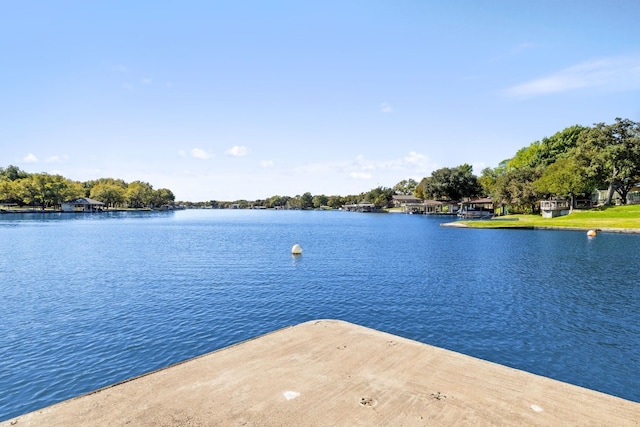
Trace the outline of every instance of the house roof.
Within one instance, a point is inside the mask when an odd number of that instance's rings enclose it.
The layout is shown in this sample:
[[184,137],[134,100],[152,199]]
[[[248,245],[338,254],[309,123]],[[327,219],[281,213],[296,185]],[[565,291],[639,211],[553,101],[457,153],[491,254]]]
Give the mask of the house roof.
[[480,198],[478,199],[470,200],[460,203],[463,204],[489,204],[493,203],[492,199],[488,198]]
[[84,197],[85,198],[80,198],[74,199],[64,202],[66,204],[72,204],[93,205],[104,205],[104,203],[96,200]]
[[412,195],[394,195],[393,194],[392,199],[400,201],[409,201],[420,200],[420,199]]

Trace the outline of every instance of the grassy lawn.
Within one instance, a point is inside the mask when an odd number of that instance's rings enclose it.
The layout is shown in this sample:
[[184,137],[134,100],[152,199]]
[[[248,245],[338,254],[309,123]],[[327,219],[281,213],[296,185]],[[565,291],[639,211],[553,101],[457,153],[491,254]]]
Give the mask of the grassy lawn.
[[605,208],[598,208],[587,210],[575,210],[572,214],[565,216],[553,218],[543,218],[539,215],[510,215],[491,220],[461,221],[460,222],[470,227],[478,228],[531,227],[560,227],[594,229],[619,228],[627,228],[640,229],[640,205],[631,205],[627,206],[617,206]]

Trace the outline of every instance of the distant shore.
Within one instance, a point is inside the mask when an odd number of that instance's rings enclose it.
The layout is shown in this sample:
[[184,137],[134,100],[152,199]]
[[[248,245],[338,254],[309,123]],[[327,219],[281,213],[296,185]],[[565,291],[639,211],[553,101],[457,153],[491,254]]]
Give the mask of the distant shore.
[[[522,225],[508,225],[510,226],[495,224],[490,225],[492,226],[475,227],[470,225],[466,222],[459,221],[440,224],[444,227],[486,229],[503,229],[526,230],[546,230],[587,232],[593,230],[599,233],[602,233],[640,234],[640,228],[601,228],[554,226],[544,226]],[[494,220],[497,222],[501,220]]]
[[586,231],[593,230],[597,232],[636,234],[640,234],[640,205],[630,205],[603,207],[581,210],[574,210],[571,214],[550,218],[544,218],[540,215],[523,214],[513,215],[484,220],[459,221],[445,226],[469,228],[485,228],[504,229],[508,228],[519,229],[542,230]]

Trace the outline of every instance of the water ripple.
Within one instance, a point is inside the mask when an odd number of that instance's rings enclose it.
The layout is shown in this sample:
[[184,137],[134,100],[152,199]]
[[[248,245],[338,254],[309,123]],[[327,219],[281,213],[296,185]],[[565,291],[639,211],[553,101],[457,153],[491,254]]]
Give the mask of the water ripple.
[[[8,418],[289,325],[319,318],[339,318],[640,402],[640,317],[634,305],[640,295],[634,268],[640,248],[639,236],[601,235],[589,241],[582,233],[496,230],[461,230],[438,227],[446,219],[399,215],[359,215],[340,212],[186,211],[177,213],[33,218],[0,218],[3,239],[16,244],[0,246],[0,295],[4,310],[0,331],[0,420]],[[300,243],[305,251],[301,257],[290,256],[292,243]]]

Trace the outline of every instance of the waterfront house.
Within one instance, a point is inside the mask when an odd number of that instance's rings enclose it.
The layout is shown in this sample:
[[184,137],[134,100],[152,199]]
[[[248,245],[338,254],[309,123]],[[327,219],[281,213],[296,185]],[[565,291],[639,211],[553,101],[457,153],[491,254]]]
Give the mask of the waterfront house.
[[376,212],[377,210],[376,206],[375,205],[364,200],[357,204],[349,204],[343,205],[343,210],[345,210],[353,212]]
[[62,203],[61,208],[62,212],[101,212],[103,209],[105,204],[102,202],[88,198],[79,198],[71,200]]
[[392,198],[392,202],[394,207],[402,207],[407,205],[408,204],[419,204],[423,201],[422,200],[414,196],[410,195],[393,195]]
[[564,198],[560,197],[555,197],[548,200],[544,200],[540,201],[540,206],[541,214],[543,218],[555,218],[553,217],[568,215],[570,212],[570,201]]
[[494,210],[493,200],[489,198],[482,198],[478,199],[473,199],[461,202],[460,205],[460,209],[457,215],[462,218],[489,218],[493,217],[495,213]]

